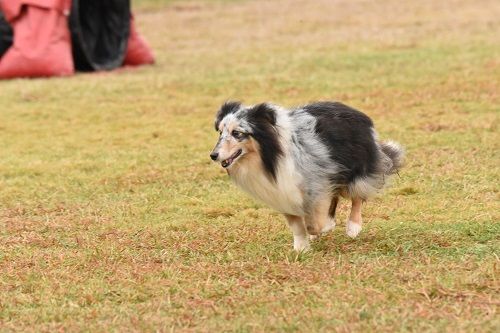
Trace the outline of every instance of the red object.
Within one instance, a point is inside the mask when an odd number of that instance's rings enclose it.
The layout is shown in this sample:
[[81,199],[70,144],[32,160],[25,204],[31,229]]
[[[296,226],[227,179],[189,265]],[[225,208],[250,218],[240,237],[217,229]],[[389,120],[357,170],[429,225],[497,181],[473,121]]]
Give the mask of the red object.
[[[13,44],[0,59],[0,78],[61,76],[70,75],[75,72],[71,44],[71,35],[68,23],[68,17],[71,7],[71,0],[0,0],[0,9],[11,26],[14,32]],[[154,56],[146,41],[140,36],[135,27],[133,16],[130,21],[130,33],[123,65],[135,66],[154,63]]]
[[129,66],[137,66],[147,64],[154,64],[154,56],[149,46],[145,40],[140,36],[135,27],[134,19],[132,15],[130,23],[130,33],[128,41],[127,49],[124,61],[124,65]]
[[67,18],[72,0],[0,0],[0,6],[7,20],[12,27],[14,32],[13,44],[7,51],[0,60],[0,78],[53,76],[68,75],[75,73],[72,56],[70,35]]

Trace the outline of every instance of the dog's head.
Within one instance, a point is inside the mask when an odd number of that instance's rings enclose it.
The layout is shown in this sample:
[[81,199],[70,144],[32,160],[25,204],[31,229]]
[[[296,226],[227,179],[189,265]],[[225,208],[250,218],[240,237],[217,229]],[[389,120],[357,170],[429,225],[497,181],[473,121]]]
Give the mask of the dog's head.
[[220,162],[222,166],[228,170],[250,156],[254,155],[262,160],[264,168],[275,178],[277,158],[282,154],[282,149],[279,141],[278,132],[276,128],[277,115],[275,109],[271,106],[265,103],[249,107],[245,107],[238,102],[225,102],[217,113],[215,121],[215,128],[220,134],[219,138],[210,156],[213,161]]

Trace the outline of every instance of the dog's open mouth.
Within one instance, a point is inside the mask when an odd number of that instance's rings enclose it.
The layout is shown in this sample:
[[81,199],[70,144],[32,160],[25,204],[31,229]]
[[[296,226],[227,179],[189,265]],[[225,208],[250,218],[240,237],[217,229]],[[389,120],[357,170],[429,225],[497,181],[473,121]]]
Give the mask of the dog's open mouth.
[[222,167],[225,168],[229,167],[234,161],[235,160],[242,154],[242,149],[239,149],[237,152],[227,159],[222,161],[221,164]]

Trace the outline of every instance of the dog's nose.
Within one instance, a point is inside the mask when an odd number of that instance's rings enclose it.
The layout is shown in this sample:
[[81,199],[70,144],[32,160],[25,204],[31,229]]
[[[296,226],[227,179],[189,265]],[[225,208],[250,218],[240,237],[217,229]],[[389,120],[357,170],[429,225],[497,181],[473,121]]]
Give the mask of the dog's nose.
[[213,153],[210,154],[210,158],[214,161],[218,158],[218,153],[211,152]]

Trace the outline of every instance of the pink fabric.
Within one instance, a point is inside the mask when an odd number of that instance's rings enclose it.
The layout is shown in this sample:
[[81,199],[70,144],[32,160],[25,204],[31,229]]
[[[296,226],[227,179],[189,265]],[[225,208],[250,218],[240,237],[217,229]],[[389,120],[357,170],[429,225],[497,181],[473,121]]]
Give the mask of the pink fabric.
[[71,0],[0,0],[0,6],[8,22],[10,22],[16,18],[20,13],[23,5],[25,5],[49,9],[54,9],[58,10],[62,12],[70,10],[71,4]]
[[132,15],[130,23],[130,32],[126,54],[124,61],[124,65],[129,66],[137,66],[147,64],[153,64],[155,60],[151,49],[148,45],[146,41],[140,36],[135,27],[133,16]]
[[75,72],[72,57],[70,33],[67,16],[72,0],[1,0],[0,5],[14,32],[14,39],[13,44],[7,51],[0,60],[0,78],[27,77],[52,76],[69,75]]

